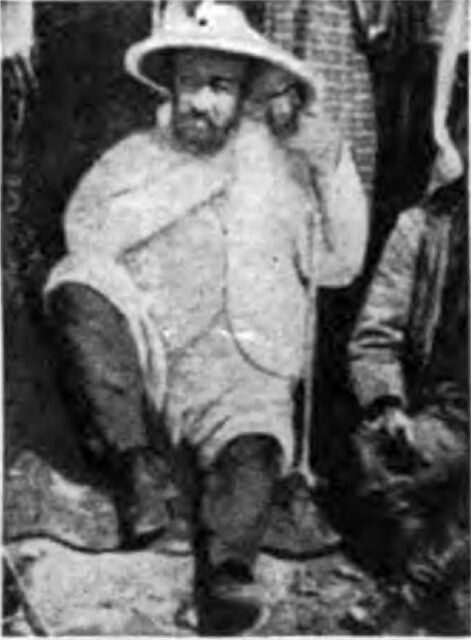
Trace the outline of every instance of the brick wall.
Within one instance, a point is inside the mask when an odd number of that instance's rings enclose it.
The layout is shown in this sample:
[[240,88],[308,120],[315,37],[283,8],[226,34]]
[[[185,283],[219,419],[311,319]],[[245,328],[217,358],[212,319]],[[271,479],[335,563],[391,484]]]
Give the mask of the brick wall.
[[351,142],[354,155],[366,188],[371,194],[374,168],[374,161],[376,149],[376,131],[372,84],[367,59],[356,43],[351,4],[350,0],[267,0],[266,32],[283,46],[295,52],[310,61],[315,72],[321,75],[324,85],[323,98],[328,112],[339,124],[344,134]]
[[[338,122],[344,134],[351,142],[355,158],[366,189],[371,195],[374,176],[378,134],[375,113],[375,100],[378,96],[374,94],[371,75],[366,55],[359,46],[353,16],[351,0],[266,0],[266,31],[278,43],[310,61],[315,71],[323,78],[325,85],[324,99],[326,109]],[[396,13],[396,38],[407,45],[419,34],[425,35],[420,44],[439,43],[453,0],[429,0],[428,9],[425,0],[393,0]],[[366,0],[365,5],[372,14],[384,0]],[[388,110],[388,105],[379,104],[379,109]],[[376,77],[377,82],[389,80]]]

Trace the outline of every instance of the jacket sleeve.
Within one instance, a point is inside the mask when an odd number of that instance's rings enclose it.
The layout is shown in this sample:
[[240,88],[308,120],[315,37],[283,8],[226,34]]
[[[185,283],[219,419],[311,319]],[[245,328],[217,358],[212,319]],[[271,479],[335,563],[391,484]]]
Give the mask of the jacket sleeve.
[[376,400],[384,396],[392,396],[407,404],[403,367],[403,358],[416,274],[416,267],[424,229],[424,212],[419,209],[405,211],[401,215],[386,245],[358,318],[349,346],[350,372],[354,389],[361,406],[366,408]]
[[133,135],[119,143],[102,157],[80,183],[66,211],[64,227],[68,252],[74,254],[88,254],[93,252],[117,259],[127,250],[146,241],[180,216],[207,201],[222,190],[226,180],[223,168],[215,168],[209,163],[196,164],[191,158],[179,153],[174,153],[149,132]]
[[[348,145],[343,144],[336,168],[322,175],[312,169],[312,161],[308,155],[300,156],[304,159],[296,164],[298,178],[309,195],[309,202],[303,224],[298,226],[296,232],[296,261],[303,278],[309,280],[314,272],[318,287],[346,287],[362,272],[367,245],[369,226],[368,203]],[[311,238],[310,228],[314,228],[314,234]]]
[[66,209],[64,220],[64,229],[68,253],[84,255],[93,252],[110,257],[116,258],[124,248],[132,243],[143,229],[142,221],[147,205],[145,173],[143,167],[149,167],[153,158],[146,138],[142,135],[136,134],[121,142],[103,155],[81,180]]
[[333,174],[318,179],[317,191],[319,196],[320,214],[320,221],[322,232],[321,253],[318,270],[320,286],[331,287],[342,287],[348,285],[362,272],[368,239],[369,227],[368,203],[354,162],[349,147],[343,143],[339,162]]

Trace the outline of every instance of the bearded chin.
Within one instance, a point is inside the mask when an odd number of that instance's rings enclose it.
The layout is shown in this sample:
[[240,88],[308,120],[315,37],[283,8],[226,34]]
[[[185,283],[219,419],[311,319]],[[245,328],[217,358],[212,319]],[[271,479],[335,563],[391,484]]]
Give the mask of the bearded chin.
[[176,137],[183,147],[194,153],[201,154],[212,154],[222,149],[236,123],[235,118],[224,126],[218,126],[205,117],[174,113],[173,128]]

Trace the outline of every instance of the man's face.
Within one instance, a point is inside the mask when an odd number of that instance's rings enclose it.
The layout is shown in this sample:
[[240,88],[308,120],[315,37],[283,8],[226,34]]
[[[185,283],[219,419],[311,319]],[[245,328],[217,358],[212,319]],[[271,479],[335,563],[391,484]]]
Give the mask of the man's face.
[[281,136],[293,134],[297,127],[298,114],[301,106],[300,96],[294,79],[287,73],[280,69],[271,68],[261,75],[260,82],[260,87],[256,90],[266,97],[267,103],[267,116],[268,122],[273,132],[277,135]]
[[213,153],[223,147],[230,131],[237,121],[241,98],[241,88],[247,64],[243,59],[221,53],[185,51],[177,54],[175,60],[174,130],[178,138],[186,148],[197,153]]

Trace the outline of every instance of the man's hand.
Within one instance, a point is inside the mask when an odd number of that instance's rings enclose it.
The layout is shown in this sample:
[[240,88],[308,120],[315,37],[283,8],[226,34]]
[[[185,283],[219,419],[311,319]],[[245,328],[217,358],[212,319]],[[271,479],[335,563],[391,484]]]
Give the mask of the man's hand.
[[[380,407],[371,407],[376,413],[364,421],[354,435],[354,446],[360,463],[362,479],[360,483],[359,494],[366,496],[374,494],[389,495],[396,489],[398,482],[401,486],[405,478],[404,471],[411,468],[414,463],[410,456],[411,450],[407,442],[412,430],[411,421],[402,409],[391,405]],[[380,409],[380,414],[376,411]]]
[[413,421],[405,412],[402,408],[396,407],[386,407],[379,416],[369,423],[369,429],[373,432],[380,433],[390,438],[400,445],[412,450],[416,449],[416,443],[414,425]]
[[370,432],[384,435],[389,438],[402,450],[415,454],[422,462],[431,465],[439,463],[444,460],[453,458],[462,455],[464,445],[459,435],[435,416],[424,413],[412,419],[400,407],[386,407],[378,417],[368,423],[368,428]]

